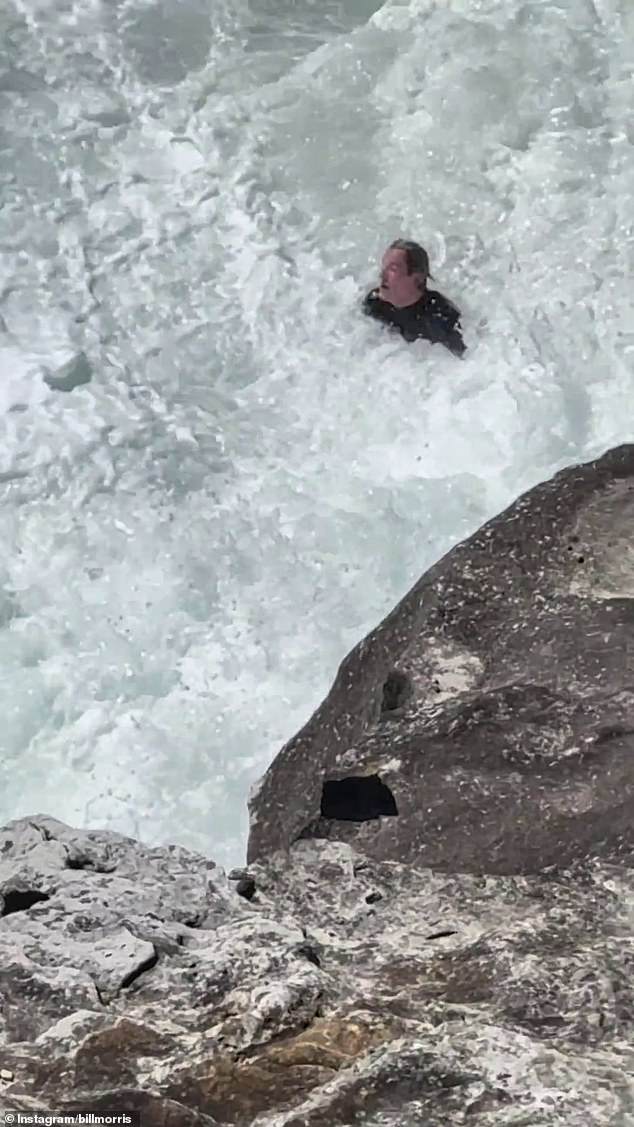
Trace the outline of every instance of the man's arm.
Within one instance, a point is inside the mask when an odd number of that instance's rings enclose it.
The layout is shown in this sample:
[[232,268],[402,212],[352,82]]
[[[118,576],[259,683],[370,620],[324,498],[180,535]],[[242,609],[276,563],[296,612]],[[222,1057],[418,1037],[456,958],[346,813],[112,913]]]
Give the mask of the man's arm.
[[456,356],[462,356],[467,349],[462,338],[462,328],[460,322],[460,311],[457,306],[442,294],[434,292],[432,296],[433,301],[434,341],[443,344]]
[[454,355],[461,357],[466,351],[466,346],[461,335],[461,329],[459,321],[455,327],[447,331],[446,336],[442,342]]
[[430,328],[428,338],[434,343],[442,343],[452,354],[460,357],[465,353],[466,349],[461,333],[461,327],[459,321],[454,322],[451,326],[444,319],[436,318]]
[[380,299],[378,297],[378,291],[374,289],[365,296],[362,305],[362,310],[366,315],[375,316],[375,317],[379,315],[378,310],[378,304]]

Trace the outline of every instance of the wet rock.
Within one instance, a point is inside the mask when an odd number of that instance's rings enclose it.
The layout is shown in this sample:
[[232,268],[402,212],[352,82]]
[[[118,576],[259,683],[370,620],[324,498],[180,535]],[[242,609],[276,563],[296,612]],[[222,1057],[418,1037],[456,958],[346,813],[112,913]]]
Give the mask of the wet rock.
[[[621,1055],[634,1034],[634,977],[629,948],[634,873],[597,864],[568,874],[493,878],[447,874],[362,856],[347,844],[310,839],[251,867],[258,902],[236,897],[233,883],[204,858],[176,848],[152,849],[115,834],[79,833],[48,817],[16,821],[0,832],[0,890],[19,882],[47,892],[47,898],[0,919],[0,993],[3,999],[0,1058],[9,1078],[0,1077],[6,1104],[23,1111],[140,1111],[143,1124],[254,1127],[306,1124],[345,1127],[352,1123],[456,1126],[466,1114],[475,1127],[507,1127],[509,1106],[522,1106],[531,1124],[539,1122],[542,1085],[553,1093],[557,1114],[547,1127],[569,1127],[585,1121],[608,1127],[634,1099],[633,1071]],[[137,978],[128,985],[120,971],[120,936],[137,937],[133,950]],[[138,954],[161,943],[159,958],[143,966]],[[67,866],[68,857],[91,859],[91,865]],[[113,972],[104,972],[106,953],[112,952]]]
[[249,876],[246,876],[239,879],[236,884],[236,892],[242,897],[247,900],[252,900],[256,893],[256,884],[253,878]]
[[388,616],[342,663],[331,692],[302,730],[278,753],[251,802],[250,862],[301,839],[320,838],[349,842],[366,855],[455,871],[523,874],[593,856],[631,856],[634,843],[634,698],[630,657],[634,648],[634,446],[624,446],[587,465],[568,469],[525,495],[431,568]]
[[367,904],[371,905],[380,902],[383,898],[383,893],[376,891],[372,891],[365,896],[365,900]]

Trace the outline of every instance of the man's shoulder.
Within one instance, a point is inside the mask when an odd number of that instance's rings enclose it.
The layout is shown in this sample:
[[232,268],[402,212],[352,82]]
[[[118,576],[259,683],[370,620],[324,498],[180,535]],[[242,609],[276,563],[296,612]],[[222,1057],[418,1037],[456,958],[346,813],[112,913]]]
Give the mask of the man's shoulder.
[[363,300],[362,307],[364,312],[376,317],[384,319],[389,319],[390,306],[384,300],[380,298],[377,287],[368,293]]
[[363,306],[366,307],[371,306],[380,305],[384,304],[380,298],[378,294],[378,288],[375,288],[368,292],[363,300]]
[[461,314],[457,306],[442,294],[436,291],[430,290],[427,293],[427,307],[429,312],[435,317],[442,320],[451,327],[457,324],[460,319]]

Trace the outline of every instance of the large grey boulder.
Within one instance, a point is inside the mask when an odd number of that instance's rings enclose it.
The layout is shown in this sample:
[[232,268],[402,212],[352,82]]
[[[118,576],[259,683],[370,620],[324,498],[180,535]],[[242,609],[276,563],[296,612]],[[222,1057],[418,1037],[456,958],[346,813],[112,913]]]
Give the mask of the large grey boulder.
[[365,857],[344,843],[304,840],[233,881],[204,858],[175,848],[151,849],[115,834],[76,832],[49,817],[13,822],[0,831],[0,893],[5,913],[0,919],[0,1109],[29,1113],[138,1112],[143,1127],[482,1127],[626,1127],[634,1123],[634,955],[631,920],[634,874],[594,862],[564,876],[495,877],[444,874]]
[[563,471],[525,495],[432,567],[384,620],[343,661],[330,694],[301,731],[278,753],[251,802],[250,861],[260,859],[302,837],[346,841],[370,856],[455,872],[526,873],[592,856],[630,856],[634,836],[634,446],[623,446],[588,464]]
[[8,1107],[51,1106],[64,1109],[127,1106],[142,1113],[143,1126],[217,1122],[190,1098],[188,1070],[209,1056],[238,1054],[258,1042],[309,1024],[318,1008],[321,991],[320,971],[305,957],[303,928],[296,922],[272,919],[251,907],[215,863],[175,847],[152,849],[115,834],[78,832],[49,817],[14,821],[0,832],[0,1065],[13,1079],[4,1094]]

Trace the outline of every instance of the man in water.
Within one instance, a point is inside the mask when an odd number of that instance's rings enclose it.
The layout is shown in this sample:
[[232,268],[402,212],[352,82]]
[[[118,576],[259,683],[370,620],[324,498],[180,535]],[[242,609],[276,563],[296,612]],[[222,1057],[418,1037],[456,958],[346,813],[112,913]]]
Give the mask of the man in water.
[[363,305],[364,312],[398,330],[408,342],[421,338],[444,345],[455,355],[460,356],[467,350],[461,335],[459,310],[441,294],[427,288],[427,280],[431,277],[428,254],[417,242],[399,239],[389,246],[382,258],[380,285],[366,296]]

